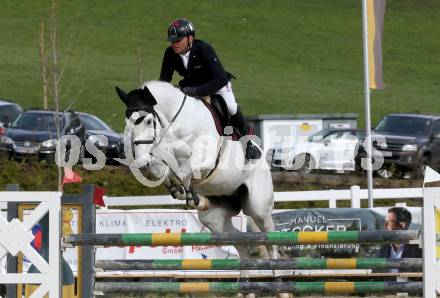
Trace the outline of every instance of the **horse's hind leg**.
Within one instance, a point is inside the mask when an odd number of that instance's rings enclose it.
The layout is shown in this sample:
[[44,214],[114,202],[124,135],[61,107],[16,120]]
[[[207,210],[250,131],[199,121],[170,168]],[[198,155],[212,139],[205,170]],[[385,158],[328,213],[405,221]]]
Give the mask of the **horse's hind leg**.
[[[274,232],[275,228],[272,216],[273,206],[273,193],[272,184],[268,182],[267,177],[264,172],[260,172],[260,176],[253,179],[247,195],[242,198],[242,208],[244,213],[252,218],[252,219],[261,232]],[[280,258],[279,257],[278,245],[266,245],[266,249],[267,249],[271,258],[276,259]],[[273,274],[275,281],[280,282],[282,281],[282,271],[278,270],[273,270]],[[291,295],[287,293],[279,293],[277,297],[290,297]],[[267,182],[267,184],[263,183]]]
[[[238,214],[238,210],[230,206],[227,202],[216,199],[210,199],[211,203],[210,209],[203,211],[199,210],[198,213],[200,222],[208,227],[213,233],[241,233],[241,231],[235,228],[232,223],[232,217]],[[240,259],[250,259],[250,249],[249,245],[244,244],[242,245],[234,245],[238,252]],[[247,281],[249,278],[249,270],[240,270],[240,281]],[[253,296],[247,295],[248,298]]]
[[[273,232],[275,231],[273,222],[272,217],[260,220],[257,218],[255,221],[253,217],[249,217],[249,220],[253,222],[256,229],[252,231],[255,232]],[[278,246],[276,245],[264,245],[263,248],[267,250],[264,254],[269,256],[269,257],[274,259],[278,259],[279,255],[278,250]],[[250,223],[251,225],[252,227],[252,223]]]
[[[260,217],[254,217],[250,216],[255,223],[258,228],[263,232],[274,232],[275,230],[273,220],[271,214],[270,216],[266,216],[262,218]],[[274,259],[278,259],[279,257],[278,245],[266,245],[266,248],[269,253],[270,257]]]
[[[274,225],[273,221],[272,216],[268,216],[264,217],[252,217],[252,219],[260,230],[263,232],[271,232],[275,231]],[[266,249],[268,250],[269,254],[272,259],[277,259],[279,258],[279,254],[278,245],[266,245]],[[282,271],[280,270],[273,270],[273,273],[274,281],[278,282],[282,282]],[[288,293],[279,293],[278,292],[277,297],[283,298],[287,298],[292,297],[292,295]]]
[[[241,201],[242,209],[245,214],[251,217],[258,229],[262,232],[274,232],[275,230],[272,214],[274,201],[273,196],[273,189],[270,175],[265,172],[257,169],[257,171],[247,187],[247,192],[242,194]],[[271,257],[275,259],[278,258],[278,247],[275,245],[265,245]]]
[[[245,244],[241,245],[234,245],[238,252],[240,260],[250,259],[250,246]],[[231,217],[227,218],[225,218],[225,223],[224,225],[226,234],[227,233],[241,233],[241,231],[240,231],[233,226]],[[240,270],[240,279],[239,277],[240,282],[249,282],[250,274],[249,270]],[[246,298],[254,298],[256,294],[252,293],[244,293]]]
[[[234,227],[232,223],[232,217],[237,215],[238,211],[232,207],[225,201],[220,201],[220,199],[216,199],[210,198],[210,208],[206,210],[198,210],[198,216],[201,223],[210,229],[212,233],[241,233],[241,231]],[[236,247],[241,259],[242,258],[249,258],[250,254],[250,249],[248,245],[233,245]]]

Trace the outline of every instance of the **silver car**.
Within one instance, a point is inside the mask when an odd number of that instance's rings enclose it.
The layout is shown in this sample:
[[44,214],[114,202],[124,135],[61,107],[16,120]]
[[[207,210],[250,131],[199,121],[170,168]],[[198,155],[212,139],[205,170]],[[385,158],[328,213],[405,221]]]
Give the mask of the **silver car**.
[[295,170],[304,173],[308,173],[315,169],[326,170],[349,171],[355,171],[360,162],[360,158],[363,154],[363,148],[362,143],[365,138],[365,131],[356,129],[324,129],[308,137],[307,141],[299,142],[291,144],[279,144],[272,149],[268,151],[267,159],[272,168],[281,168],[287,170]]

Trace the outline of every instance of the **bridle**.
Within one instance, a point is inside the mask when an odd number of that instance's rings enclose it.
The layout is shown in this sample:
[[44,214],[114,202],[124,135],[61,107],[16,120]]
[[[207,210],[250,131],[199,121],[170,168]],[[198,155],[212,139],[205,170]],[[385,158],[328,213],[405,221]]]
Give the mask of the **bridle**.
[[[137,140],[133,141],[133,145],[140,145],[144,144],[149,145],[154,144],[157,137],[156,122],[155,120],[157,120],[161,126],[162,128],[163,126],[162,122],[158,114],[154,109],[153,107],[149,106],[147,107],[142,109],[142,111],[143,111],[153,114],[153,125],[154,135],[151,139],[147,140]],[[141,117],[134,122],[135,126],[137,122],[141,122],[145,116],[141,116]],[[137,113],[141,110],[136,110]]]
[[[169,124],[166,128],[163,134],[160,135],[160,138],[158,142],[155,142],[157,137],[156,122],[154,119],[158,121],[162,128],[164,128],[163,124],[159,116],[159,114],[155,111],[153,106],[148,106],[143,108],[143,111],[153,114],[154,135],[152,139],[146,140],[137,140],[133,141],[133,145],[140,145],[142,144],[158,146],[162,141],[167,134],[172,125],[182,110],[187,98],[187,95],[185,94],[182,102],[178,110],[171,120]],[[139,111],[140,109],[136,110]],[[138,120],[135,121],[139,121],[139,118]]]
[[[157,147],[161,143],[171,127],[181,112],[188,96],[185,94],[182,102],[178,110],[173,117],[166,128],[164,133],[160,134],[160,139],[156,143],[157,134],[156,125],[156,121],[153,120],[154,124],[154,135],[151,139],[147,140],[137,140],[133,142],[133,145],[139,145],[144,144],[149,145],[153,145],[150,151],[150,155],[160,159],[164,163],[169,166],[169,163],[162,157],[156,155],[153,151],[154,147]],[[153,119],[157,119],[163,129],[164,127],[160,118],[159,114],[155,111],[153,106],[148,106],[148,112],[153,114]],[[215,167],[210,171],[206,177],[204,177],[203,181],[207,179],[214,171],[217,167],[219,163],[221,154],[220,155],[220,150],[216,157]],[[144,121],[139,118],[135,121]],[[181,179],[176,174],[176,178]],[[142,109],[137,109],[138,112]]]

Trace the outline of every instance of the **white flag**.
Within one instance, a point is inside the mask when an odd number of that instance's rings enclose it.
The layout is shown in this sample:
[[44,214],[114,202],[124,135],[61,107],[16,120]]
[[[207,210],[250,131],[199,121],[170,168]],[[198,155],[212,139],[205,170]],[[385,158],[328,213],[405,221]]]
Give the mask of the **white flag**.
[[427,165],[425,169],[424,184],[427,183],[431,182],[440,181],[440,174],[428,166]]

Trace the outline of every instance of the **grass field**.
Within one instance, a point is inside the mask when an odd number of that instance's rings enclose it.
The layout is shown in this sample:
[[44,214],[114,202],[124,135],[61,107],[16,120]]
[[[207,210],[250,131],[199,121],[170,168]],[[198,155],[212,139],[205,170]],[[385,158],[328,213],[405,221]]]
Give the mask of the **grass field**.
[[[251,1],[239,0],[213,1],[154,1],[76,0],[60,2],[58,34],[59,60],[65,67],[62,83],[62,107],[66,108],[73,100],[73,109],[95,113],[119,131],[123,126],[123,106],[115,95],[114,86],[118,85],[125,89],[135,88],[138,84],[137,48],[141,47],[143,78],[149,80],[158,78],[163,51],[167,44],[165,40],[166,27],[171,19],[184,16],[193,20],[197,29],[197,36],[212,43],[217,50],[226,68],[239,78],[234,83],[236,95],[246,114],[287,113],[326,113],[355,112],[360,114],[359,126],[364,126],[363,67],[361,13],[361,1],[345,0],[307,0]],[[440,112],[440,68],[438,47],[440,43],[439,0],[400,0],[387,2],[384,38],[384,75],[387,89],[372,93],[372,118],[374,123],[387,112]],[[49,1],[37,0],[14,1],[4,0],[0,12],[0,83],[0,97],[11,99],[27,107],[42,107],[42,87],[39,69],[39,22],[44,19],[48,28]]]

